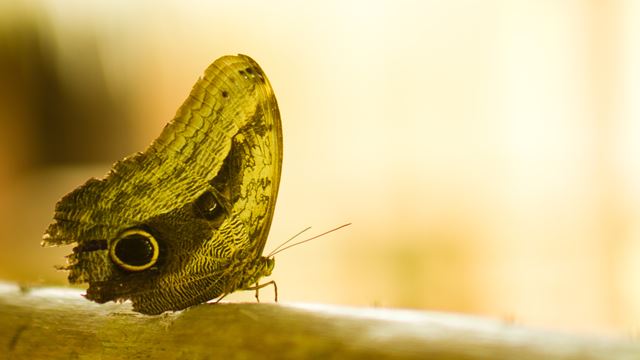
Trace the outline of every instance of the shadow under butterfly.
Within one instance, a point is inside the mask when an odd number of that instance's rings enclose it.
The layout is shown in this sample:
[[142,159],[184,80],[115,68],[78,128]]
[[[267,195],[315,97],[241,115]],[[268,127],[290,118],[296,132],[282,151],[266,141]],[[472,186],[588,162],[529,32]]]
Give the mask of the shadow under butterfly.
[[281,172],[282,156],[282,135],[280,115],[271,85],[259,65],[247,55],[221,57],[209,66],[194,86],[189,96],[159,136],[146,150],[118,161],[104,179],[91,179],[61,199],[56,205],[54,219],[43,237],[43,245],[77,244],[68,258],[69,282],[88,283],[86,298],[98,302],[131,300],[135,311],[147,314],[157,314],[170,310],[178,310],[224,296],[237,290],[255,290],[267,284],[257,285],[260,279],[271,274],[274,264],[273,256],[262,256],[274,212]]

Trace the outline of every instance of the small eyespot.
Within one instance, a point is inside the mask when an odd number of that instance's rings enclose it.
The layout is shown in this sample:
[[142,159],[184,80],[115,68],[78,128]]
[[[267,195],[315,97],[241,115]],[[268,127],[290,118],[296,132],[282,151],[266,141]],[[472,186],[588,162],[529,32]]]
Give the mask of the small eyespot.
[[229,95],[227,91],[225,90],[224,89],[221,93],[221,94],[223,98],[227,98]]
[[157,262],[159,254],[159,246],[157,240],[149,233],[140,229],[131,229],[124,232],[115,239],[109,246],[109,254],[112,261],[124,270],[133,271],[140,271],[145,270],[153,266]]
[[221,224],[225,217],[226,211],[223,206],[219,203],[214,194],[210,191],[206,191],[195,200],[193,204],[194,212],[196,216],[208,220],[213,223],[212,226]]

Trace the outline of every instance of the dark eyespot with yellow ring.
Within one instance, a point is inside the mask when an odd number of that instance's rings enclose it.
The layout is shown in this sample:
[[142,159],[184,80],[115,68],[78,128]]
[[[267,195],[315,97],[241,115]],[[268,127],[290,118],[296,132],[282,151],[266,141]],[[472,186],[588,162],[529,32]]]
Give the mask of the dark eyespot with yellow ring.
[[109,254],[112,261],[122,269],[133,272],[142,271],[150,268],[157,262],[159,254],[159,246],[157,241],[149,232],[139,229],[130,229],[119,235],[109,246]]

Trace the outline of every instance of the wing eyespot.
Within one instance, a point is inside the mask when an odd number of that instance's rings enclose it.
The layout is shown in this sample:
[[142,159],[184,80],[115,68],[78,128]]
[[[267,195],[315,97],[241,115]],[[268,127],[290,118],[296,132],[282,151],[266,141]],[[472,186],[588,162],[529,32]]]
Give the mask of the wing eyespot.
[[109,246],[109,254],[112,261],[121,268],[128,271],[136,272],[148,269],[155,265],[159,256],[159,246],[155,237],[146,231],[139,229],[129,229],[118,236]]
[[227,211],[216,195],[211,191],[206,191],[193,202],[193,209],[196,217],[202,218],[208,220],[215,229],[223,222],[227,215]]

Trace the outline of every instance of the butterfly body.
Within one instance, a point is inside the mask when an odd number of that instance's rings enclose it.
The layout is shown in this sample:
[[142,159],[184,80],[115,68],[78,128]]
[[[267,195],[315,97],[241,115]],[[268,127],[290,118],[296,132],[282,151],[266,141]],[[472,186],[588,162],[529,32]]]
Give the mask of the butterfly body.
[[207,69],[173,119],[147,150],[118,162],[103,180],[92,179],[66,196],[57,204],[54,219],[44,236],[44,245],[77,244],[69,258],[69,280],[73,283],[89,283],[86,298],[98,302],[131,300],[135,310],[149,314],[182,309],[255,285],[261,277],[270,275],[274,265],[273,259],[262,256],[274,211],[280,177],[282,156],[282,136],[279,111],[271,86],[258,64],[246,55],[220,57]]

